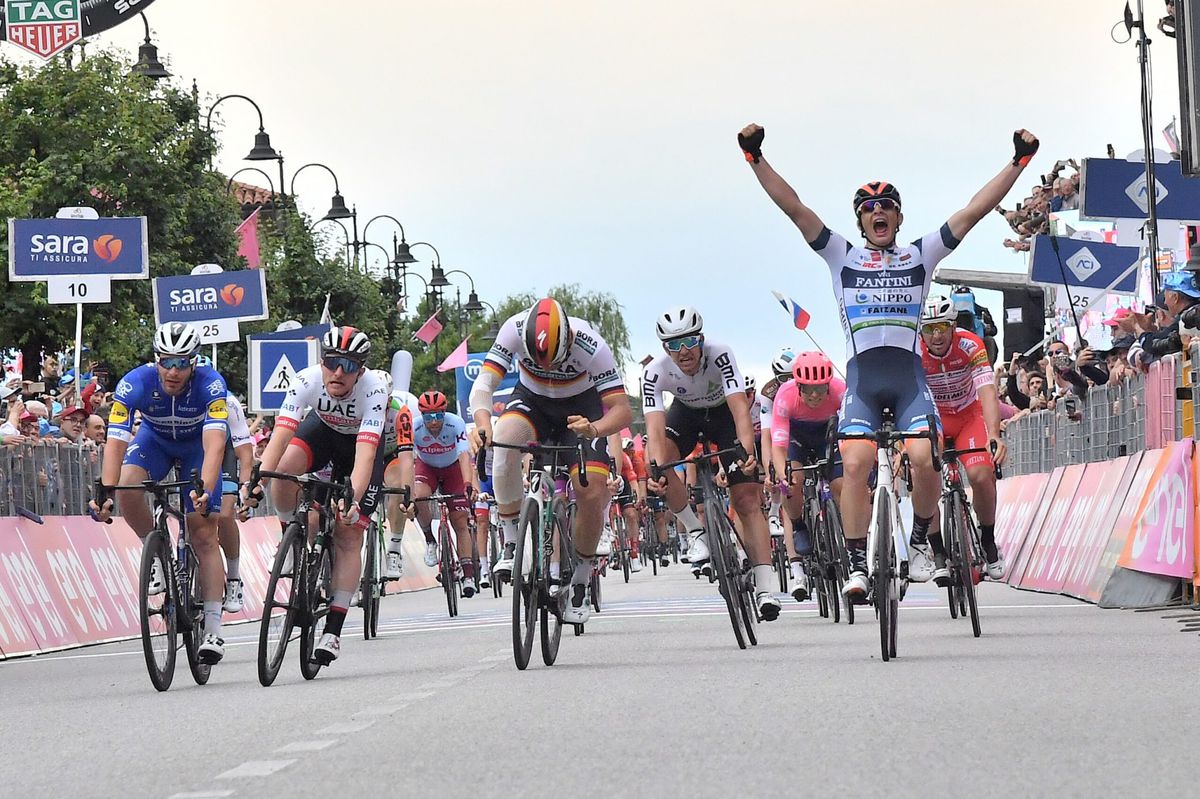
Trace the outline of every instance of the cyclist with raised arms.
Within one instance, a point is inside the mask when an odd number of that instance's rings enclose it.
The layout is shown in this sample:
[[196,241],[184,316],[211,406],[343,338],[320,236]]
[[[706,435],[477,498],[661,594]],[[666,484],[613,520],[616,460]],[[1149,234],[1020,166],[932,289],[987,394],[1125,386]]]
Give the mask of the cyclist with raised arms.
[[[722,451],[740,443],[746,456],[739,464],[733,455],[723,456],[731,503],[741,523],[742,543],[753,566],[756,588],[756,603],[762,618],[770,622],[778,617],[781,605],[768,588],[774,578],[767,521],[761,505],[762,490],[758,470],[749,401],[737,362],[729,346],[705,338],[702,316],[691,306],[679,306],[662,313],[655,329],[665,352],[646,365],[642,377],[644,413],[651,459],[659,463],[673,462],[695,447],[700,434]],[[652,486],[659,491],[665,486],[668,505],[692,537],[688,553],[693,566],[710,558],[701,520],[689,506],[686,488],[674,470],[669,470]],[[669,410],[664,406],[664,395],[670,392],[675,398]]]
[[[349,475],[351,487],[350,507],[339,514],[335,527],[331,604],[321,637],[312,655],[314,661],[326,666],[340,656],[340,634],[362,571],[361,553],[363,533],[377,504],[384,471],[383,446],[389,397],[387,383],[379,373],[364,368],[372,345],[368,336],[353,326],[333,326],[321,339],[321,362],[298,372],[282,403],[273,435],[261,459],[262,470],[300,475],[332,466],[332,481],[339,481]],[[283,528],[289,522],[298,501],[300,485],[279,479],[270,488]],[[261,495],[245,485],[243,503],[256,505]]]
[[[826,456],[829,421],[836,417],[845,392],[845,383],[834,375],[833,364],[822,352],[800,352],[793,363],[793,379],[782,384],[775,395],[771,428],[771,456],[780,491],[787,499],[785,504],[792,528],[791,568],[794,585],[792,595],[800,603],[808,598],[806,579],[801,559],[811,554],[812,542],[804,515],[804,496],[798,485],[804,481],[795,473],[790,486],[785,478],[788,461],[796,470]],[[842,480],[842,463],[836,457],[832,469],[831,488],[837,500]]]
[[[840,416],[842,433],[869,433],[880,428],[884,408],[893,411],[898,431],[917,432],[928,429],[927,417],[937,413],[920,364],[918,323],[936,264],[951,253],[968,232],[1004,199],[1038,149],[1038,140],[1025,129],[1013,133],[1014,154],[1012,160],[938,230],[903,246],[895,239],[903,220],[899,191],[887,181],[868,182],[856,191],[852,206],[865,246],[857,246],[830,230],[762,156],[765,130],[753,123],[738,133],[738,143],[765,192],[798,228],[811,248],[828,264],[850,355],[847,367],[847,389]],[[868,481],[875,460],[874,445],[865,441],[849,441],[842,444],[845,480],[841,506],[852,572],[843,592],[854,601],[864,600],[868,589],[866,543],[871,508]],[[912,468],[914,524],[910,542],[909,579],[927,581],[933,572],[927,541],[928,527],[936,514],[940,487],[938,473],[932,468],[932,447],[929,441],[909,440],[907,450]]]
[[[571,478],[578,503],[573,539],[580,560],[571,578],[570,595],[563,622],[582,625],[590,618],[589,585],[610,493],[608,488],[609,462],[606,438],[630,424],[632,417],[628,396],[610,347],[588,321],[568,316],[559,301],[548,297],[508,319],[502,326],[470,392],[470,408],[477,427],[470,433],[473,453],[484,443],[520,445],[533,441],[571,446],[584,439],[588,485],[580,484],[577,464],[571,465]],[[517,527],[523,491],[522,454],[516,450],[498,447],[494,451],[492,480],[504,538],[504,551],[494,568],[493,579],[511,577],[518,533]],[[514,360],[518,368],[518,384],[493,430],[491,409],[494,392]]]
[[[1000,412],[998,394],[985,343],[974,333],[956,327],[958,311],[953,301],[945,296],[930,296],[926,302],[921,320],[922,365],[939,411],[944,436],[960,449],[995,448],[995,462],[1004,463],[1006,447],[999,434]],[[971,501],[979,521],[980,542],[983,548],[989,577],[998,581],[1004,575],[1005,563],[996,546],[994,534],[997,495],[995,465],[990,451],[962,455],[961,461],[972,489]],[[940,533],[940,519],[935,517],[930,529],[929,540],[935,562],[934,579],[941,585],[947,577],[944,543]]]
[[[448,501],[450,524],[456,534],[458,558],[463,577],[463,594],[469,598],[476,592],[472,555],[472,540],[468,522],[474,489],[473,462],[469,455],[465,421],[458,415],[447,411],[447,398],[441,391],[431,390],[421,394],[418,400],[419,415],[413,425],[413,444],[416,455],[414,500],[428,497],[437,491],[457,497]],[[427,547],[431,542],[436,565],[437,543],[432,532],[433,508],[431,502],[419,502],[416,511],[417,520],[426,538]],[[481,555],[481,563],[487,559]]]
[[[110,486],[163,480],[176,464],[179,479],[188,479],[193,470],[199,470],[205,493],[190,492],[181,497],[190,541],[199,562],[205,634],[197,653],[202,663],[215,664],[225,655],[221,624],[225,587],[225,574],[218,545],[218,515],[222,506],[221,470],[228,436],[227,388],[224,379],[211,367],[196,363],[201,343],[199,332],[189,323],[171,322],[160,325],[154,335],[155,363],[138,366],[119,381],[110,412],[102,468],[102,484]],[[120,512],[131,529],[142,539],[152,531],[155,523],[142,491],[119,492]],[[107,499],[101,508],[93,501],[88,504],[95,518],[103,523],[112,515],[112,499]],[[157,561],[148,588],[150,594],[160,594],[166,589],[165,576],[159,573]],[[141,413],[141,423],[134,434],[134,413]]]

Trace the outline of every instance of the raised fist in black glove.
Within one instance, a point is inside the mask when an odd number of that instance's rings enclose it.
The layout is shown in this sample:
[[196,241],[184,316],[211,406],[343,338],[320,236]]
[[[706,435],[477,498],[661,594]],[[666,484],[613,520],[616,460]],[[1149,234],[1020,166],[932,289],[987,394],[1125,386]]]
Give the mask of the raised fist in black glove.
[[762,155],[761,148],[765,135],[765,128],[756,124],[749,124],[738,135],[738,142],[748,162],[758,163]]
[[1015,152],[1012,165],[1020,167],[1025,167],[1039,148],[1039,141],[1033,134],[1023,128],[1014,132],[1013,136],[1013,140]]

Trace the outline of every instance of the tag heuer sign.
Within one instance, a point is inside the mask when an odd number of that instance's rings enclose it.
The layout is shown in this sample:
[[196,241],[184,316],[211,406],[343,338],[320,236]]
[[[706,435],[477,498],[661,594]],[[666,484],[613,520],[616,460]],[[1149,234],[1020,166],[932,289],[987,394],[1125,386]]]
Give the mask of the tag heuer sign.
[[80,39],[82,34],[82,25],[79,0],[5,0],[6,37],[9,42],[44,59],[48,59]]

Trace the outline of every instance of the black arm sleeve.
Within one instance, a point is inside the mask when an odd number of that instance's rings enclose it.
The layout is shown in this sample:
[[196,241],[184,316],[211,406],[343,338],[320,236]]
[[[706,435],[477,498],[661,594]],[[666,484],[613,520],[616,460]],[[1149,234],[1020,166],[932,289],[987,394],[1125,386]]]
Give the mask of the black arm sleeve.
[[1019,410],[1027,410],[1030,405],[1030,401],[1029,396],[1020,391],[1016,373],[1008,375],[1007,392],[1010,401]]
[[1084,377],[1090,380],[1096,385],[1105,385],[1108,381],[1108,371],[1105,365],[1097,363],[1080,367],[1080,371]]

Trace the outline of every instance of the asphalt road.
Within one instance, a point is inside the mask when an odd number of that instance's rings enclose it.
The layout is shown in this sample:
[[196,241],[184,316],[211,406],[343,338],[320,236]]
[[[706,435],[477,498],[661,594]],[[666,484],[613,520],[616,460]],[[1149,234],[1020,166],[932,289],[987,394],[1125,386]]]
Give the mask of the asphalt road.
[[878,627],[865,608],[853,628],[818,618],[813,605],[786,600],[780,621],[759,626],[760,646],[739,651],[715,590],[674,566],[656,578],[644,571],[627,586],[610,576],[605,583],[607,606],[580,637],[564,635],[557,665],[545,668],[536,653],[528,671],[519,673],[512,662],[508,597],[463,599],[458,620],[447,619],[440,590],[385,599],[380,640],[361,640],[361,613],[353,611],[339,661],[308,684],[302,680],[292,650],[274,687],[259,687],[255,672],[256,628],[230,628],[227,655],[206,687],[193,685],[181,652],[174,687],[160,695],[149,684],[137,641],[0,664],[0,795],[19,797],[248,797],[356,795],[483,797],[519,792],[528,797],[865,795],[869,793],[1032,796],[1189,795],[1196,789],[1197,760],[1188,739],[1200,707],[1200,642],[1161,614],[1105,611],[1072,600],[983,585],[983,638],[974,640],[965,621],[952,621],[934,588],[913,588],[901,608],[898,659],[886,664],[878,658]]

